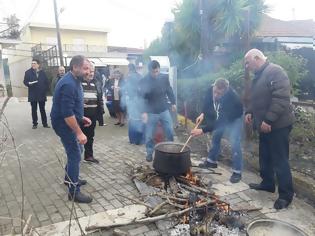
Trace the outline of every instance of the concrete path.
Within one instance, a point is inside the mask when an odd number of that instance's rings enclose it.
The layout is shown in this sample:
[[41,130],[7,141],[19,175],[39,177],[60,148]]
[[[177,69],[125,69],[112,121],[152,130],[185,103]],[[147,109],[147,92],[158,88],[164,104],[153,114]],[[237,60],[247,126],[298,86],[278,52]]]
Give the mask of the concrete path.
[[[25,194],[24,205],[24,214],[25,218],[32,214],[31,226],[38,227],[69,220],[71,204],[67,199],[67,188],[63,183],[65,156],[62,145],[52,129],[45,129],[39,124],[36,130],[32,130],[31,115],[31,108],[25,99],[12,98],[5,109],[5,113],[19,153],[23,177],[23,186]],[[108,125],[104,127],[96,126],[95,157],[100,160],[100,165],[81,163],[81,177],[87,180],[88,184],[82,187],[82,192],[92,195],[94,199],[91,204],[77,204],[77,212],[79,218],[107,210],[119,208],[132,203],[128,200],[117,195],[138,196],[138,192],[128,175],[128,168],[123,161],[128,160],[134,163],[144,162],[145,151],[143,146],[130,145],[127,136],[127,127],[114,127],[115,120],[106,116],[105,121]],[[250,203],[255,206],[263,206],[262,213],[256,213],[258,217],[263,214],[269,217],[281,219],[300,227],[311,236],[315,235],[315,209],[296,198],[288,210],[276,211],[271,208],[277,196],[276,194],[262,193],[249,189],[243,182],[230,188],[227,182],[230,176],[229,170],[224,167],[220,170],[224,173],[221,177],[211,175],[212,181],[218,184],[218,188],[223,191],[227,188],[226,199],[235,203]],[[12,141],[9,132],[2,125],[0,131],[0,137],[8,136],[0,145],[1,154],[0,159],[0,235],[8,234],[13,231],[19,233],[21,228],[19,219],[22,202],[20,171],[17,155],[14,150]],[[167,235],[158,230],[154,223],[148,225],[127,227],[128,232],[132,235]],[[245,184],[259,179],[254,174],[245,172],[243,177]],[[51,101],[48,101],[46,108],[48,115],[51,107]],[[110,233],[102,232],[102,235],[110,235]],[[235,189],[231,192],[227,192],[231,189]]]

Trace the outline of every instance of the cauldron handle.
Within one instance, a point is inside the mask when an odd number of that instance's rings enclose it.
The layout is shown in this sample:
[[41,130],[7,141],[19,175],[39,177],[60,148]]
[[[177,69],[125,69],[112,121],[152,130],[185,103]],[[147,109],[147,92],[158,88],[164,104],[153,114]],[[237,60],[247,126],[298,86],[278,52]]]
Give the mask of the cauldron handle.
[[[192,135],[189,136],[189,137],[180,151],[181,152],[183,152],[188,143],[192,137]],[[198,128],[198,127],[200,124],[202,120],[199,120],[195,127],[194,128],[194,129]]]

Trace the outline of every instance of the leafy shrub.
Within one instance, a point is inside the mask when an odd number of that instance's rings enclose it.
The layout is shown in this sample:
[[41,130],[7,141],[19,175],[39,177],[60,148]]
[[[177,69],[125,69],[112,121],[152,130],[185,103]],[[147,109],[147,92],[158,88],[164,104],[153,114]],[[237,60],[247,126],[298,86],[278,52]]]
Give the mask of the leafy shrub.
[[307,144],[312,144],[310,145],[315,146],[315,118],[314,114],[311,113],[306,111],[303,107],[297,106],[294,110],[295,115],[296,119],[296,122],[293,127],[292,134],[292,140],[297,143],[303,144],[303,145],[307,146]]
[[[183,79],[178,79],[178,101],[179,113],[184,114],[183,105],[185,101],[187,104],[187,114],[189,118],[194,119],[201,112],[203,101],[204,95],[206,91],[210,86],[217,78],[221,77],[225,78],[229,80],[232,87],[241,95],[243,90],[244,84],[244,72],[243,57],[231,64],[229,68],[225,68],[217,73],[213,73],[207,74],[197,78]],[[270,53],[266,53],[269,61],[282,66],[287,73],[292,85],[293,91],[294,96],[299,92],[299,88],[297,86],[299,81],[303,79],[307,75],[307,71],[305,68],[306,60],[301,57],[289,53],[283,52],[274,52]]]

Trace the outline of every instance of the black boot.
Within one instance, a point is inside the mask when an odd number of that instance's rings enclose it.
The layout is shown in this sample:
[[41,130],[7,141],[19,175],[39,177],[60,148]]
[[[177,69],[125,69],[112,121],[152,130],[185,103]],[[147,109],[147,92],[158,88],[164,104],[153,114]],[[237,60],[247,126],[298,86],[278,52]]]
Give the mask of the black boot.
[[265,186],[261,184],[250,183],[249,186],[252,190],[253,189],[260,191],[265,191],[273,193],[275,192],[275,186]]
[[233,172],[232,176],[230,178],[230,182],[232,183],[236,183],[240,182],[240,181],[242,177],[241,173],[237,173]]
[[274,208],[278,210],[285,208],[287,208],[290,204],[292,201],[292,200],[281,199],[279,198],[275,201],[274,206]]
[[207,161],[205,161],[205,162],[198,165],[198,167],[203,168],[217,168],[218,164],[217,166],[217,163],[211,163]]
[[72,194],[70,193],[68,194],[68,198],[71,202],[72,201],[79,203],[91,203],[93,199],[89,196],[82,194],[84,193],[79,192]]

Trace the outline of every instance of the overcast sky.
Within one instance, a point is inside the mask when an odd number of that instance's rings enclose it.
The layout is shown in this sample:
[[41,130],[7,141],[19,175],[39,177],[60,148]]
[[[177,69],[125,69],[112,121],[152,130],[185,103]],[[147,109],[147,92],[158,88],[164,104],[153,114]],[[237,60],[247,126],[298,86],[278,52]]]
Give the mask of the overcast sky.
[[[152,40],[160,35],[161,29],[165,21],[173,19],[171,11],[175,4],[182,0],[87,0],[57,0],[59,9],[63,7],[64,11],[59,16],[60,24],[73,25],[81,25],[102,28],[106,28],[110,30],[109,37],[109,45],[122,46],[139,47],[143,48],[145,44],[148,45]],[[14,13],[21,19],[21,26],[30,21],[48,23],[54,24],[53,0],[0,0],[1,18]],[[284,20],[299,19],[315,19],[315,0],[266,0],[266,2],[271,8],[270,16]]]

